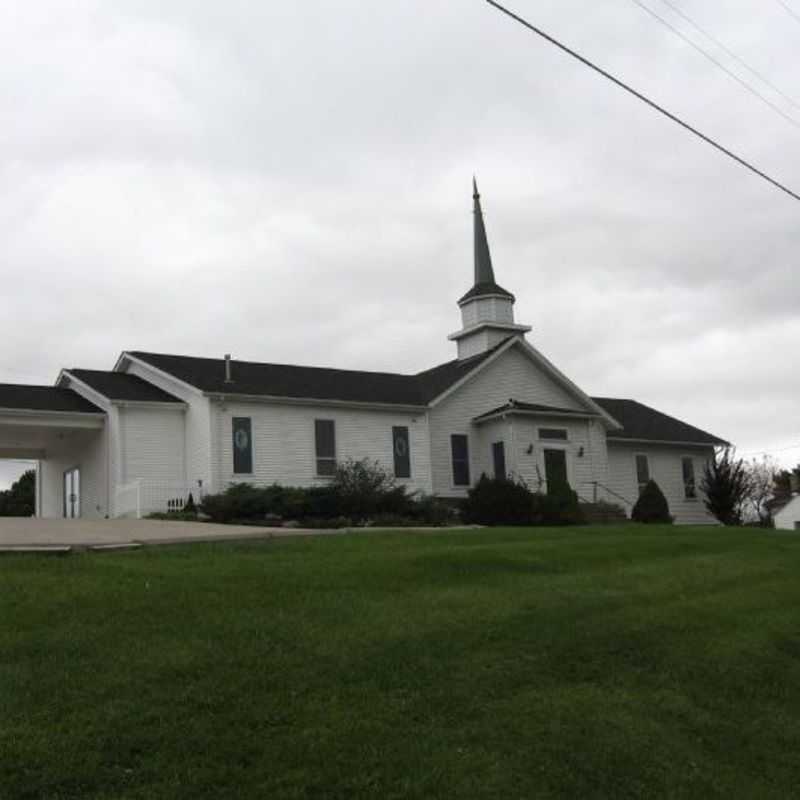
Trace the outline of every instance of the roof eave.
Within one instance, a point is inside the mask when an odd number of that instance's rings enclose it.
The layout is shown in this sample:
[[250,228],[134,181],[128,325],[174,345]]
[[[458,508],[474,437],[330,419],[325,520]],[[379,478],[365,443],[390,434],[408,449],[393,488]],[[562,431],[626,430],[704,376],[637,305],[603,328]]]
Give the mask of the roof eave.
[[202,395],[217,402],[253,402],[269,404],[293,404],[311,406],[326,406],[351,408],[371,410],[398,411],[413,413],[423,413],[427,411],[427,405],[400,403],[388,403],[372,401],[358,401],[335,399],[328,398],[298,397],[230,392],[204,391]]
[[717,440],[709,442],[703,442],[684,440],[660,439],[654,439],[614,436],[610,434],[606,436],[609,442],[624,444],[645,444],[664,445],[694,447],[730,447],[730,443],[723,440]]

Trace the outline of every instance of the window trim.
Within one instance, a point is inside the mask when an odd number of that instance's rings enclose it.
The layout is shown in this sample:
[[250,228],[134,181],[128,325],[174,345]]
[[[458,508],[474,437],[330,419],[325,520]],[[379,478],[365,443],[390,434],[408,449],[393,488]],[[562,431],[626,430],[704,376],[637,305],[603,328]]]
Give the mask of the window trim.
[[[468,489],[472,484],[471,446],[470,448],[469,434],[456,432],[458,433],[451,433],[449,437],[450,449],[450,466],[451,488],[461,490]],[[453,449],[452,445],[454,436],[463,437],[466,442],[466,456],[467,474],[468,482],[464,484],[456,483],[455,476],[455,460],[453,456]]]
[[[546,443],[555,442],[568,443],[571,441],[569,428],[557,427],[541,427],[537,426],[537,439],[541,442],[548,442]],[[564,433],[564,437],[550,437],[542,436],[542,431],[559,431]]]
[[[396,480],[406,481],[413,479],[413,472],[411,451],[411,427],[407,424],[391,425],[391,438],[392,460],[393,473]],[[395,456],[395,430],[400,428],[405,429],[408,449],[408,476],[401,476],[397,475]]]
[[[318,418],[314,417],[314,477],[327,480],[333,479],[338,463],[337,443],[336,428],[336,422],[335,418]],[[333,457],[325,456],[320,457],[317,452],[318,448],[317,435],[317,422],[330,422],[333,427]],[[319,472],[319,461],[333,461],[334,471],[330,474],[323,474]]]
[[[255,475],[256,453],[255,444],[254,425],[252,416],[235,416],[232,414],[230,418],[231,422],[231,475],[233,480],[239,477],[252,477]],[[233,442],[234,428],[234,420],[238,419],[246,419],[250,420],[250,442],[251,470],[248,472],[237,472],[235,469],[235,443]]]
[[[691,503],[699,501],[698,492],[697,473],[693,457],[688,455],[680,455],[681,475],[681,481],[684,493],[683,500]],[[692,468],[692,479],[694,494],[693,496],[688,496],[686,492],[686,482],[684,476],[683,467],[684,461],[690,461]]]
[[[640,496],[646,485],[649,481],[653,479],[653,474],[651,469],[649,453],[641,452],[635,452],[633,455],[634,481],[637,488],[637,497]],[[638,458],[643,457],[646,459],[648,480],[643,484],[639,481]]]

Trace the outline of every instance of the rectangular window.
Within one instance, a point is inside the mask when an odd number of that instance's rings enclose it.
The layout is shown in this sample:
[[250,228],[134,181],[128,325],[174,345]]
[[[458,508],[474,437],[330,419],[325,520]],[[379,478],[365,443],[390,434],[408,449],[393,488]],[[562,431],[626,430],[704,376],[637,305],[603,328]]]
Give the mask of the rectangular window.
[[641,454],[636,454],[636,465],[637,481],[640,495],[650,479],[649,464],[647,455]]
[[494,472],[494,477],[499,480],[502,480],[506,478],[506,473],[505,450],[503,441],[492,443],[492,449]]
[[333,476],[336,470],[335,435],[335,425],[333,420],[327,420],[317,419],[315,423],[316,471],[318,476]]
[[566,429],[552,428],[539,428],[539,438],[542,439],[567,441],[568,436]]
[[236,474],[252,474],[253,470],[252,445],[252,426],[250,418],[238,417],[233,417],[232,423],[233,465],[233,472]]
[[453,475],[453,482],[455,486],[470,486],[469,450],[467,435],[459,434],[452,434],[451,439],[452,471]]
[[409,435],[409,429],[405,426],[393,426],[392,431],[394,466],[394,473],[396,478],[411,478]]
[[682,457],[682,472],[684,487],[684,495],[686,499],[696,499],[696,489],[694,463],[692,457]]

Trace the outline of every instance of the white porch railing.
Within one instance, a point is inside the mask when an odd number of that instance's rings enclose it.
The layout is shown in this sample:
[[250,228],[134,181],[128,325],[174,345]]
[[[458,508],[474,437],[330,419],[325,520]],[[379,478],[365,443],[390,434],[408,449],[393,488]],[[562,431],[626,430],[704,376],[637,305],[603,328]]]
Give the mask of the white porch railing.
[[175,511],[183,510],[191,493],[196,502],[200,502],[199,490],[196,484],[138,480],[119,486],[116,490],[115,494],[114,517],[130,517],[141,518],[151,513]]

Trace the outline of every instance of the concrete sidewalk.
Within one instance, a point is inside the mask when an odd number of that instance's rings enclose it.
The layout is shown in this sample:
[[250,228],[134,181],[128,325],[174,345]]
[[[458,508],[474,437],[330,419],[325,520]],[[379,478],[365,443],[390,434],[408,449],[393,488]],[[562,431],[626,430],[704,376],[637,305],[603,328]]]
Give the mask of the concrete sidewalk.
[[226,540],[257,539],[280,537],[341,534],[346,530],[322,530],[224,525],[204,523],[126,519],[105,520],[9,518],[0,518],[0,550],[20,551],[26,549],[45,551],[49,549],[89,548],[108,549],[139,544],[163,544]]

